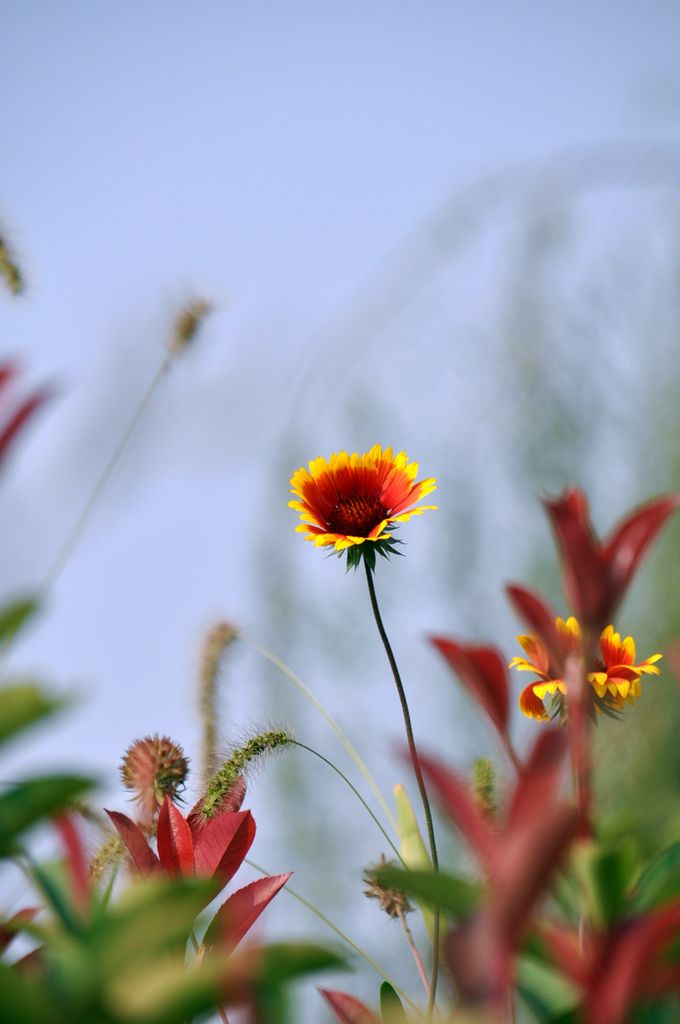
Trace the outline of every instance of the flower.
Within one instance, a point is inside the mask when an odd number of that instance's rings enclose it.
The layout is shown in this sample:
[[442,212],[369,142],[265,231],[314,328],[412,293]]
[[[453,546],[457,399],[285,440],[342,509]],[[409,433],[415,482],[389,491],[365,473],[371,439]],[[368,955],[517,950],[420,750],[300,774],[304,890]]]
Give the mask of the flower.
[[[643,674],[658,675],[660,671],[655,663],[663,656],[657,653],[636,664],[636,651],[634,639],[628,635],[622,642],[620,634],[615,632],[612,624],[603,629],[600,639],[600,657],[587,676],[597,709],[607,712],[617,712],[638,699],[641,693],[640,680]],[[517,638],[527,657],[514,657],[508,667],[535,673],[539,678],[524,688],[519,698],[519,705],[525,716],[546,721],[549,717],[544,702],[547,695],[552,698],[550,707],[552,717],[564,715],[567,686],[553,665],[544,645],[535,636],[517,636]],[[558,617],[556,621],[557,632],[563,639],[566,653],[577,653],[581,647],[581,627],[573,616],[565,621]]]
[[[394,552],[392,531],[395,524],[405,522],[413,515],[420,514],[437,506],[412,507],[436,488],[436,479],[430,478],[415,483],[419,464],[409,461],[405,451],[393,456],[392,449],[376,445],[362,456],[342,451],[331,455],[329,463],[322,456],[309,462],[309,470],[301,466],[293,475],[290,482],[294,499],[288,505],[300,513],[301,523],[296,529],[316,546],[332,546],[339,555],[348,549],[348,562],[356,566],[362,555],[374,564],[375,552],[385,555]],[[366,541],[375,546],[371,555]]]

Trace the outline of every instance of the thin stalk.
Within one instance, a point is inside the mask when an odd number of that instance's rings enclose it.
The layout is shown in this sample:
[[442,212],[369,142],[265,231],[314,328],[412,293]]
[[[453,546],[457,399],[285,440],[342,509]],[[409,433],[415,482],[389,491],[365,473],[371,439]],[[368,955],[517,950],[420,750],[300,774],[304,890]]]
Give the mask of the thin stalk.
[[427,997],[429,999],[431,987],[422,959],[416,945],[405,915],[403,911],[399,908],[398,913],[398,917],[403,929],[407,944],[412,954]]
[[394,853],[405,867],[407,867],[397,847],[381,823],[368,804],[357,789],[344,773],[331,761],[318,751],[297,740],[291,740],[292,744],[304,750],[306,750],[318,758],[336,772],[352,791],[373,820]]
[[289,666],[285,662],[272,652],[252,639],[241,635],[251,646],[272,663],[289,679],[324,718],[360,771],[366,780],[394,832],[398,835],[398,828],[396,820],[388,804],[368,768],[345,733],[318,699]]
[[[192,928],[190,935],[191,940],[195,953],[198,955],[200,951],[200,945]],[[222,1006],[218,1006],[217,1008],[221,1021],[225,1024],[229,1024],[229,1021],[226,1012]]]
[[[314,904],[288,885],[286,885],[283,890],[303,905],[340,937],[342,941],[346,944],[359,956],[379,975],[392,986],[402,1000],[418,1012],[420,1012],[416,1003],[411,1000],[379,964],[336,925]],[[271,877],[270,873],[247,857],[245,863],[266,877]]]
[[172,353],[166,354],[117,444],[85,503],[47,571],[42,588],[45,593],[51,591],[61,575],[73,552],[76,548],[98,502],[134,432],[142,419],[173,362]]
[[[381,617],[371,569],[364,559],[369,596],[378,631],[381,638],[394,679],[402,710],[410,756],[420,795],[426,822],[433,869],[435,873],[439,873],[439,864],[431,810],[416,748],[408,703],[396,660]],[[433,911],[433,933],[432,940],[433,946],[432,969],[426,1020],[431,1021],[434,1011],[439,965],[440,909],[435,907]]]

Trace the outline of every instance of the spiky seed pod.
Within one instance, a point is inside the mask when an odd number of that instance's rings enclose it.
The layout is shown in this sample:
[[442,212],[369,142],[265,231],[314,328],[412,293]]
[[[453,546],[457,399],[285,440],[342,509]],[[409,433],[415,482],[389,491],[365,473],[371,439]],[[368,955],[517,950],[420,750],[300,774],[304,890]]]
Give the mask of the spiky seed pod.
[[121,777],[124,786],[136,794],[135,798],[142,806],[147,816],[151,818],[167,795],[174,799],[183,789],[189,769],[189,763],[180,746],[167,737],[155,734],[134,742],[128,749],[120,766]]
[[199,698],[203,730],[203,779],[206,784],[215,767],[218,734],[217,687],[222,661],[226,652],[236,639],[238,635],[236,628],[226,621],[219,621],[206,634],[201,652],[199,678]]
[[497,811],[496,786],[495,771],[492,761],[488,758],[478,758],[473,762],[472,771],[472,792],[477,805],[487,819],[491,822],[495,822]]
[[233,750],[230,756],[208,782],[201,806],[201,814],[204,821],[213,818],[219,811],[221,806],[235,785],[254,762],[263,756],[291,745],[294,741],[291,735],[284,730],[271,730],[254,736],[244,744]]
[[389,865],[396,867],[396,862],[387,860],[383,853],[378,864],[368,868],[363,880],[366,886],[364,893],[369,899],[377,899],[383,911],[393,918],[402,918],[413,910],[405,894],[399,890],[388,887],[377,880],[374,875],[375,870]]
[[178,355],[186,349],[195,339],[204,321],[214,307],[208,301],[201,299],[193,299],[187,303],[178,315],[175,321],[173,333],[167,345],[172,355]]

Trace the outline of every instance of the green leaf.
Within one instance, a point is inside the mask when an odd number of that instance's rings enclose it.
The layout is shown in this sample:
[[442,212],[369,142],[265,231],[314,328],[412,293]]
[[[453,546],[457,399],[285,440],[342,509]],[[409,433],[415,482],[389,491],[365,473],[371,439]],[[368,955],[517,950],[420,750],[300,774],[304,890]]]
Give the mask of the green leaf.
[[637,911],[647,910],[664,904],[680,896],[680,842],[676,842],[663,850],[649,864],[639,877],[633,896],[633,909]]
[[56,1024],[56,1017],[45,993],[32,977],[25,975],[3,963],[0,963],[0,991],[3,1024]]
[[325,970],[341,970],[347,967],[346,961],[336,952],[330,949],[307,943],[270,944],[263,950],[259,965],[259,979],[262,984],[280,984],[298,976]]
[[25,728],[60,709],[68,702],[62,698],[56,698],[45,694],[36,684],[28,682],[0,688],[0,743],[6,741]]
[[0,646],[8,646],[22,628],[35,614],[40,606],[37,598],[26,598],[14,602],[0,609]]
[[[398,823],[398,834],[400,842],[400,853],[404,863],[409,870],[414,871],[420,870],[431,871],[431,861],[420,832],[416,816],[405,789],[400,783],[393,787],[393,794],[397,811]],[[431,937],[433,932],[433,918],[431,910],[423,901],[417,901],[418,907],[422,915],[425,925]]]
[[223,957],[206,956],[199,965],[187,967],[183,953],[169,957],[161,956],[153,960],[132,964],[125,970],[116,972],[104,987],[102,999],[114,1020],[129,1020],[140,1024],[180,1024],[210,1010],[215,1010],[229,975],[228,961]]
[[540,1020],[548,1020],[573,1010],[577,1006],[579,999],[578,989],[551,965],[532,956],[523,955],[519,958],[517,969],[517,987],[522,997]]
[[143,964],[154,962],[158,957],[177,955],[183,951],[196,918],[214,891],[212,880],[189,878],[167,878],[156,876],[139,880],[129,887],[114,907],[106,910],[100,907],[88,937],[88,942],[94,970],[103,977],[114,977],[123,970],[135,970]]
[[404,1010],[402,1003],[394,989],[386,980],[381,984],[380,993],[380,1007],[383,1020],[386,1024],[408,1024],[408,1019]]
[[394,888],[422,901],[432,907],[439,907],[454,918],[464,918],[469,916],[477,906],[480,894],[480,890],[478,886],[468,881],[446,873],[435,873],[431,871],[410,871],[387,865],[371,872],[372,877],[389,888]]
[[42,893],[55,916],[61,923],[67,932],[77,935],[81,933],[82,929],[77,910],[71,904],[69,880],[66,875],[64,864],[60,862],[40,865],[32,862],[29,858],[29,872],[33,879],[36,886]]
[[615,848],[604,848],[594,843],[582,844],[574,855],[573,864],[580,883],[589,919],[597,928],[606,928],[618,919],[621,914],[637,868],[637,861],[631,846],[622,843]]
[[14,851],[18,838],[31,827],[46,818],[62,810],[77,797],[82,795],[94,785],[93,781],[80,776],[55,774],[34,778],[14,785],[0,796],[0,856],[6,856]]

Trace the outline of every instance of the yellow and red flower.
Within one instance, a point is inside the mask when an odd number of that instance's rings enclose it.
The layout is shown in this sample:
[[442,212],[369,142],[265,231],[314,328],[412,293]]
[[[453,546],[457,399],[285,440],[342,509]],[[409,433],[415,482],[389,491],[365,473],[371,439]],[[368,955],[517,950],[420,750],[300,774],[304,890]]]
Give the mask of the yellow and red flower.
[[437,506],[413,507],[424,497],[436,489],[436,479],[430,478],[417,482],[418,463],[409,462],[405,451],[393,456],[392,449],[376,445],[363,455],[341,451],[330,456],[329,461],[321,457],[309,462],[309,470],[302,466],[291,477],[291,493],[296,497],[288,505],[300,513],[301,523],[296,529],[316,546],[332,546],[339,553],[356,548],[357,557],[362,553],[361,546],[369,543],[382,553],[392,550],[392,527]]
[[[630,635],[624,641],[611,624],[603,630],[600,639],[600,657],[586,677],[593,691],[596,706],[602,710],[619,711],[637,700],[641,692],[640,680],[643,674],[658,675],[660,671],[656,664],[663,656],[657,653],[636,664],[635,642]],[[549,718],[544,699],[551,697],[551,713],[559,715],[564,712],[567,687],[559,672],[552,664],[544,645],[535,636],[517,636],[526,656],[513,658],[508,667],[535,673],[538,678],[522,690],[519,699],[520,708],[525,715],[541,721]],[[581,631],[579,623],[573,616],[565,621],[560,618],[556,618],[556,627],[564,642],[565,653],[577,652],[581,645]]]

